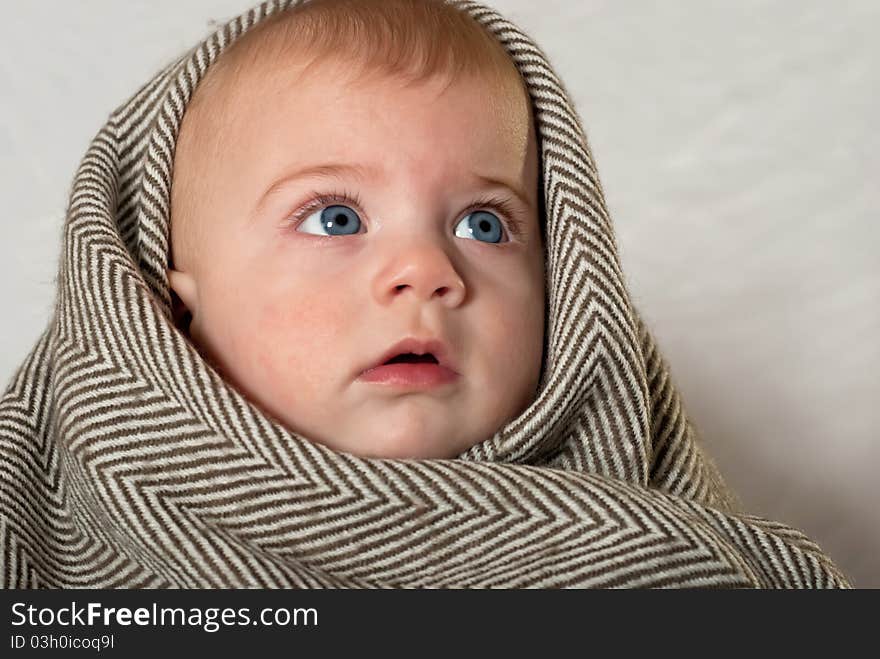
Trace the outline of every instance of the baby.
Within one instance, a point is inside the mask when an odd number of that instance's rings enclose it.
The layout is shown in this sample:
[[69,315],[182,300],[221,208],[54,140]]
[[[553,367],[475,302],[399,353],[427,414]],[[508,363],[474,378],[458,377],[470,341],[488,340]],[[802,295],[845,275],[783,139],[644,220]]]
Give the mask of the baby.
[[[453,7],[431,0],[315,0],[271,19],[261,14],[274,0],[234,20],[218,34],[247,29],[206,72],[190,100],[193,70],[217,44],[213,35],[161,73],[109,118],[82,161],[71,193],[54,317],[0,403],[0,584],[9,587],[377,587],[386,588],[847,586],[846,579],[810,539],[782,524],[739,512],[712,462],[703,454],[658,350],[629,302],[594,167],[571,104],[532,42],[476,3],[464,5],[510,42],[516,63],[479,24]],[[170,300],[180,329],[227,380],[215,378],[167,320]],[[316,445],[280,434],[268,415]],[[520,57],[528,60],[528,88],[517,67]],[[244,410],[231,385],[254,401]],[[545,258],[553,294],[545,295]]]
[[244,35],[211,68],[187,108],[178,138],[172,189],[172,265],[168,272],[180,325],[205,357],[253,402],[295,432],[334,449],[366,457],[452,458],[491,436],[533,402],[542,368],[545,280],[538,177],[539,165],[529,97],[519,72],[503,48],[471,18],[443,2],[427,0],[316,0],[269,19]]

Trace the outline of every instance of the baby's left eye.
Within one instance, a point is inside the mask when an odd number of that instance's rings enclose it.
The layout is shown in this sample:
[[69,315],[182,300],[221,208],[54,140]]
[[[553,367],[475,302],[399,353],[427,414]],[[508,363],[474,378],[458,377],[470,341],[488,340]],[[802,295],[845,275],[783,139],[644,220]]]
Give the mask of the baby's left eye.
[[485,242],[494,243],[502,242],[504,235],[503,225],[500,219],[490,212],[481,210],[470,213],[461,220],[455,227],[455,235],[462,238],[475,239]]

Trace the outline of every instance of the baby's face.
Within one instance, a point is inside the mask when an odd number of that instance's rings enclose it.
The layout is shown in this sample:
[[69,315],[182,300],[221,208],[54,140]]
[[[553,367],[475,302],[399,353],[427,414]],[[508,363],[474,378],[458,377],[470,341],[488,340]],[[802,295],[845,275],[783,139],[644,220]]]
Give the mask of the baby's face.
[[[495,89],[478,79],[458,80],[445,90],[446,78],[411,87],[380,75],[352,82],[339,64],[323,62],[310,68],[250,72],[226,100],[222,130],[220,158],[188,153],[182,133],[175,167],[193,167],[204,194],[191,202],[202,238],[196,255],[186,258],[175,253],[176,271],[169,272],[172,285],[192,313],[191,337],[222,373],[259,406],[293,430],[335,449],[370,457],[451,458],[492,435],[533,401],[541,368],[544,325],[544,266],[538,218],[537,152],[527,101],[520,91]],[[398,353],[432,353],[417,363],[382,364]],[[492,207],[492,198],[502,199],[506,208]]]

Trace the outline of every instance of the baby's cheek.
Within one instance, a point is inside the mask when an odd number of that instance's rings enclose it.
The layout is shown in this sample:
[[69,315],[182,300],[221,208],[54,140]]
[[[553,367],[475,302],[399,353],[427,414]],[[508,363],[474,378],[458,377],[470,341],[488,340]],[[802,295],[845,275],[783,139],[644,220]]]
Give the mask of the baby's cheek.
[[487,315],[481,326],[481,331],[485,337],[484,344],[491,350],[495,373],[500,385],[513,384],[529,356],[529,342],[524,331],[525,317],[521,310],[502,305]]
[[503,393],[508,404],[518,408],[531,397],[538,383],[543,350],[544,316],[542,291],[532,290],[529,294],[518,291],[512,295],[509,290],[504,294],[499,294],[490,309],[484,311],[480,329],[484,344],[491,353],[491,368],[496,390]]
[[317,286],[315,290],[287,289],[265,300],[255,318],[253,333],[256,346],[256,365],[264,374],[266,384],[274,389],[276,394],[289,402],[296,393],[298,398],[319,396],[322,390],[326,389],[328,373],[334,373],[334,365],[342,359],[350,343],[350,316],[347,323],[347,305],[328,295]]

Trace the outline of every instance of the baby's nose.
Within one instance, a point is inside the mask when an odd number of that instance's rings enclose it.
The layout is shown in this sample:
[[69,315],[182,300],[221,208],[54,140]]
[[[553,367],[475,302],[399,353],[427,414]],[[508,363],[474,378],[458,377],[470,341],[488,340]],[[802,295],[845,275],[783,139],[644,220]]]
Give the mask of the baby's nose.
[[412,295],[423,301],[438,301],[451,308],[459,306],[463,302],[466,292],[465,284],[446,253],[437,246],[426,246],[421,248],[411,247],[397,254],[379,276],[374,286],[374,294],[381,303],[388,304],[401,296]]

